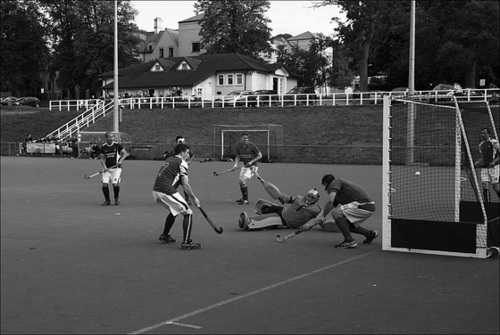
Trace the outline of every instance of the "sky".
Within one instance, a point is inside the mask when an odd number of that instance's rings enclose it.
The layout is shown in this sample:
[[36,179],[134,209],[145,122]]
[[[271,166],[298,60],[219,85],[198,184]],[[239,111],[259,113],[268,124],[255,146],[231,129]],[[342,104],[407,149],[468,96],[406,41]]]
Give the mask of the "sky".
[[[295,36],[307,31],[314,33],[322,33],[326,35],[332,35],[334,26],[331,22],[331,18],[339,15],[337,7],[333,5],[319,8],[311,8],[316,1],[270,1],[270,7],[267,12],[267,16],[272,22],[268,25],[272,29],[271,36],[288,33]],[[159,16],[163,21],[162,29],[169,28],[174,29],[178,29],[178,22],[186,19],[195,15],[193,6],[196,1],[178,1],[164,0],[148,1],[138,0],[136,1],[131,1],[133,7],[138,11],[135,22],[139,28],[148,31],[154,31],[154,19]]]

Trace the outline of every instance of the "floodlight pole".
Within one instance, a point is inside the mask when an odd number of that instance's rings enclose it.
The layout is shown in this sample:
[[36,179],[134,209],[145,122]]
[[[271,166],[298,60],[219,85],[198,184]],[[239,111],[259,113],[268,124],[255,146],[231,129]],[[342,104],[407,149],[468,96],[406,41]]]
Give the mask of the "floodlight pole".
[[[409,73],[408,92],[409,96],[414,96],[414,73],[415,51],[415,0],[411,0],[411,8],[410,31],[410,43],[409,66]],[[407,161],[407,165],[414,164],[414,146],[415,108],[415,104],[411,103],[409,105],[408,103],[409,109],[407,124],[408,129],[407,144],[408,150]]]
[[119,128],[118,107],[119,103],[118,96],[118,27],[117,20],[118,22],[117,13],[117,0],[115,0],[114,3],[114,104],[113,113],[114,119],[113,117],[114,123],[113,132],[119,133]]

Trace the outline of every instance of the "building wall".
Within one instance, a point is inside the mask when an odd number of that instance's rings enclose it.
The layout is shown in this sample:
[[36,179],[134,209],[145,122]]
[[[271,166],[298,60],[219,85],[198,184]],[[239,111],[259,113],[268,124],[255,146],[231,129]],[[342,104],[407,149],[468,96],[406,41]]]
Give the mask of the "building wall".
[[[161,36],[157,43],[153,49],[152,53],[146,53],[143,58],[145,63],[146,62],[160,58],[169,58],[169,48],[172,47],[173,49],[173,57],[177,57],[179,52],[179,48],[175,40],[175,36],[171,35],[168,28],[161,32]],[[160,51],[163,47],[163,57]]]
[[186,57],[199,55],[202,52],[192,52],[192,43],[201,43],[201,38],[199,34],[202,27],[197,22],[193,21],[194,22],[185,22],[179,23],[179,57]]

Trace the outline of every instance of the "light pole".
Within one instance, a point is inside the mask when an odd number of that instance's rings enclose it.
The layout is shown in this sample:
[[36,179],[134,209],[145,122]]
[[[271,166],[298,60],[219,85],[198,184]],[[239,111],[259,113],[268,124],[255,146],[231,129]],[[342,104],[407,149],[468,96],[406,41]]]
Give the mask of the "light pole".
[[[411,8],[410,31],[410,43],[409,66],[409,76],[408,87],[409,91],[408,93],[410,97],[414,94],[414,71],[415,49],[415,0],[411,0]],[[407,125],[408,130],[407,137],[407,145],[408,149],[407,160],[407,165],[410,165],[414,163],[414,138],[415,116],[415,104],[411,103],[407,105],[409,106]]]
[[118,98],[118,25],[117,20],[118,22],[117,11],[117,0],[115,0],[114,3],[114,106],[113,110],[114,122],[113,132],[119,133],[118,103],[119,105]]

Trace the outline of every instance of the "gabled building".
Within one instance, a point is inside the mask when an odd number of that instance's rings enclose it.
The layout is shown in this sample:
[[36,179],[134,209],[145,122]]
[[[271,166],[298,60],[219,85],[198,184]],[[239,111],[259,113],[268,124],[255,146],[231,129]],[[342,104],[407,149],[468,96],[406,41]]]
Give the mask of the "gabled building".
[[[162,97],[182,94],[182,98],[189,98],[193,96],[209,100],[214,96],[225,95],[235,90],[274,90],[279,94],[284,94],[297,85],[297,78],[292,74],[280,63],[269,64],[240,54],[226,54],[203,55],[188,57],[180,57],[160,58],[141,64],[119,70],[118,77],[119,93],[121,97],[135,97],[139,96]],[[103,83],[103,96],[108,96],[113,93],[113,72],[111,71],[99,76]]]
[[203,17],[203,13],[178,22],[178,29],[165,28],[164,30],[159,29],[161,26],[161,18],[155,18],[154,25],[154,32],[148,34],[143,44],[143,48],[139,52],[142,56],[141,58],[143,62],[148,62],[158,58],[164,58],[188,56],[195,56],[200,55],[203,50],[201,44],[201,38],[199,34],[201,29],[199,22]]

